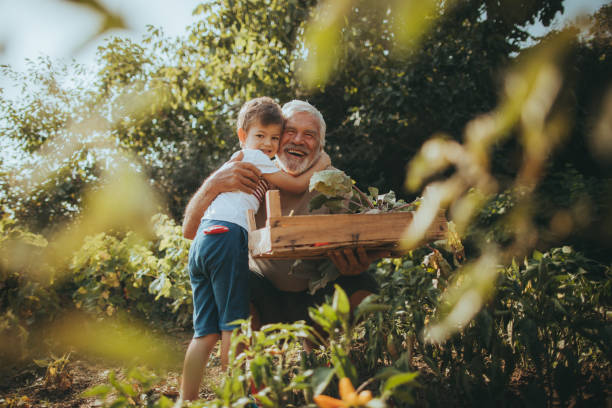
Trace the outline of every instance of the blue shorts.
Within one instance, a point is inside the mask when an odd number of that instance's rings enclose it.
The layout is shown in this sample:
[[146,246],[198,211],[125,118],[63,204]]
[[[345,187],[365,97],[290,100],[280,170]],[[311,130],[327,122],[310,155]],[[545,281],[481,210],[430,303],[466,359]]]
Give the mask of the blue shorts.
[[[249,318],[249,303],[248,234],[246,230],[239,225],[229,222],[213,220],[202,220],[191,246],[189,254],[189,272],[193,295],[193,315],[194,337],[200,337],[210,334],[233,330],[238,325],[229,325],[233,320]],[[229,231],[223,233],[205,235],[202,230],[213,225],[223,225],[228,227]]]

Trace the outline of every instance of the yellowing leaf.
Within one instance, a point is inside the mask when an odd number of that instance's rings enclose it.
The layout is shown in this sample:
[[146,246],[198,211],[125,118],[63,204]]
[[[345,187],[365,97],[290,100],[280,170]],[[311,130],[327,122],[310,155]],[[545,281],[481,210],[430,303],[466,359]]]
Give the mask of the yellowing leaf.
[[315,190],[328,197],[348,197],[352,192],[352,186],[351,179],[343,172],[336,169],[326,170],[314,173],[310,180],[309,191]]

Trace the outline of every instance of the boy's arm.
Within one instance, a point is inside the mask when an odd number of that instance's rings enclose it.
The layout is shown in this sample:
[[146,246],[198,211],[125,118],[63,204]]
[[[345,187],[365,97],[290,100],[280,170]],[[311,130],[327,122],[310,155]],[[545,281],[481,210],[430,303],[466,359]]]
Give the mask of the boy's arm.
[[284,190],[297,194],[305,192],[309,188],[310,179],[314,173],[325,169],[331,165],[331,161],[327,153],[323,152],[319,158],[312,167],[305,172],[297,176],[293,176],[282,171],[264,174],[262,176],[269,182]]

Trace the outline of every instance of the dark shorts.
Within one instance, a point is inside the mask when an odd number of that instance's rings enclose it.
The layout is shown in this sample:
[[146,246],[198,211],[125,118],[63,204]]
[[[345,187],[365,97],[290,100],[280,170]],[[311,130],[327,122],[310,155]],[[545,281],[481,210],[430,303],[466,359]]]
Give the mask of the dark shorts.
[[[200,337],[210,334],[233,330],[237,326],[228,324],[235,320],[248,318],[249,314],[248,293],[249,295],[248,242],[247,231],[239,225],[229,222],[213,220],[202,220],[189,252],[189,272],[193,295],[193,302],[194,308],[193,315],[194,337]],[[207,235],[203,234],[203,229],[213,225],[223,225],[228,227],[229,231],[223,233]]]
[[334,293],[334,284],[338,284],[346,293],[348,297],[359,290],[363,290],[373,293],[378,293],[379,288],[374,276],[367,272],[354,276],[342,276],[329,284],[324,288],[317,291],[311,296],[308,291],[296,292],[290,292],[282,291],[273,286],[269,281],[257,273],[251,272],[249,276],[249,283],[252,303],[259,315],[261,324],[280,323],[289,323],[304,319],[309,325],[314,324],[308,315],[308,308],[324,304],[327,298],[332,298]]

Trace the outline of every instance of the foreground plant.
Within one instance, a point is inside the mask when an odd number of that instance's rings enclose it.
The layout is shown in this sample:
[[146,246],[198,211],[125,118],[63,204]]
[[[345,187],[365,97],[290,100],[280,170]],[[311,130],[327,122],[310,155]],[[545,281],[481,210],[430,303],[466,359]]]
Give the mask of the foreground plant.
[[316,404],[321,408],[350,407],[356,407],[371,406],[367,404],[372,400],[372,394],[370,390],[365,390],[358,393],[357,392],[348,377],[342,377],[339,382],[339,392],[341,399],[337,399],[326,395],[318,395],[313,398]]

